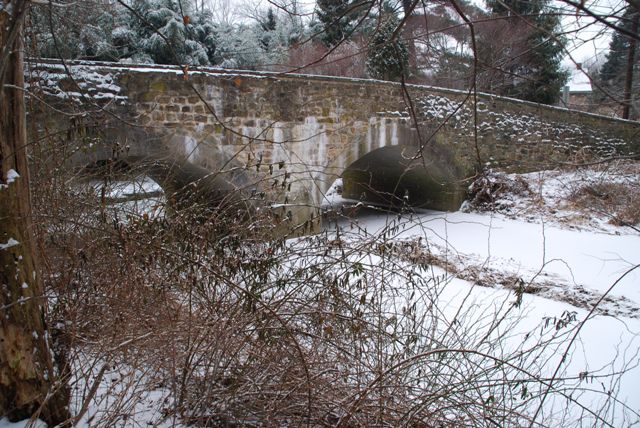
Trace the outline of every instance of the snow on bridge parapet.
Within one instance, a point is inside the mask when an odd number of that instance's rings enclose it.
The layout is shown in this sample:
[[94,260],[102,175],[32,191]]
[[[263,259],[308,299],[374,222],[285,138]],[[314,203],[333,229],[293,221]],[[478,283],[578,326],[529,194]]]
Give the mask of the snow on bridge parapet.
[[424,122],[432,121],[445,123],[448,141],[455,143],[478,139],[478,146],[486,165],[516,170],[531,170],[554,167],[554,162],[562,162],[575,155],[595,155],[601,157],[610,157],[620,154],[628,155],[638,153],[640,148],[636,137],[640,129],[640,124],[591,114],[529,103],[507,98],[484,96],[479,98],[475,112],[472,103],[461,103],[437,93],[418,96],[416,102],[418,114]]
[[35,95],[44,95],[48,98],[57,98],[63,100],[71,100],[77,104],[88,103],[105,104],[105,102],[115,102],[119,105],[124,105],[127,99],[126,95],[121,94],[122,89],[115,82],[114,74],[110,71],[88,66],[76,66],[66,67],[61,64],[47,64],[47,67],[31,67],[27,69],[27,81],[26,86],[29,91]]
[[[578,152],[589,152],[604,156],[640,152],[640,124],[579,112],[478,93],[477,109],[473,109],[473,98],[467,92],[429,87],[359,79],[203,68],[187,70],[180,67],[74,62],[66,64],[33,62],[29,68],[31,75],[41,77],[31,81],[33,90],[40,83],[46,96],[73,102],[73,111],[80,111],[80,104],[99,106],[108,113],[98,123],[107,122],[101,135],[108,141],[118,140],[124,147],[151,141],[207,166],[219,164],[219,158],[240,160],[243,164],[260,157],[262,164],[285,162],[301,181],[312,179],[321,181],[312,188],[324,190],[346,166],[371,150],[387,145],[427,143],[441,148],[445,153],[437,162],[452,162],[470,172],[477,166],[479,151],[481,163],[518,170],[535,170],[574,158]],[[416,128],[412,113],[419,122]]]

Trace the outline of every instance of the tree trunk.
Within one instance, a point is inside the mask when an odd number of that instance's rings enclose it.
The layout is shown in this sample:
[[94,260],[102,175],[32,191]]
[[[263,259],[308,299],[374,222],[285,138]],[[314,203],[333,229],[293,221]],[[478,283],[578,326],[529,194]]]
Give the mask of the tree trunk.
[[[629,38],[629,44],[628,57],[625,82],[624,94],[623,118],[628,120],[630,117],[630,112],[633,100],[632,95],[634,67],[636,54],[637,42],[635,38]],[[632,22],[631,32],[638,35],[640,16],[640,9],[637,9],[634,14]]]
[[43,283],[37,271],[37,260],[32,233],[28,167],[26,149],[26,121],[25,116],[23,60],[21,28],[28,2],[0,0],[3,7],[0,11],[0,47],[2,54],[0,58],[0,416],[6,416],[13,421],[36,416],[51,424],[61,423],[68,419],[66,389],[57,379],[44,318],[46,299],[43,294]]
[[409,75],[415,76],[418,70],[417,63],[417,51],[415,43],[415,36],[414,38],[415,26],[414,21],[410,18],[414,10],[417,3],[415,0],[402,0],[403,11],[405,15],[405,30],[408,37],[407,40],[409,55]]

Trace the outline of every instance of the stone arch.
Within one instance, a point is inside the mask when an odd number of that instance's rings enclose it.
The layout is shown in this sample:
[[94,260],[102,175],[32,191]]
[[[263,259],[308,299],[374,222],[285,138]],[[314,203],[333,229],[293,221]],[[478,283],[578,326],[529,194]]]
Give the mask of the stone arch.
[[395,115],[382,114],[371,117],[368,121],[352,122],[346,126],[350,131],[338,136],[333,135],[330,139],[334,144],[327,149],[323,150],[324,156],[320,181],[325,185],[318,188],[313,200],[321,205],[325,202],[323,198],[325,193],[338,178],[343,176],[346,169],[359,159],[374,151],[387,147],[406,146],[418,145],[418,134],[412,126],[409,118],[399,114]]
[[128,177],[132,179],[140,175],[147,176],[156,182],[162,189],[173,210],[186,208],[221,209],[248,212],[253,211],[255,207],[255,202],[251,197],[251,190],[246,187],[248,180],[241,171],[235,168],[228,171],[208,169],[191,162],[187,159],[182,157],[169,155],[169,152],[156,152],[146,155],[125,155],[114,157],[105,157],[89,161],[80,169],[84,174],[96,177],[108,175],[119,177]]
[[465,197],[465,170],[455,162],[454,157],[447,149],[430,147],[422,148],[412,145],[393,145],[379,148],[364,155],[349,165],[342,174],[343,184],[342,197],[349,199],[359,200],[394,209],[411,208],[453,211],[458,210]]

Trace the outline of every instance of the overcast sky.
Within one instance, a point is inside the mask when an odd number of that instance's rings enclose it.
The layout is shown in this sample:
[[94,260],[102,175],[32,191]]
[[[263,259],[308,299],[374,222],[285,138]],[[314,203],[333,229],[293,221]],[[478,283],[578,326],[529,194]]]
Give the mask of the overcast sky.
[[[574,33],[567,35],[567,47],[574,61],[588,64],[598,56],[603,60],[608,49],[611,38],[612,31],[603,24],[597,23],[594,19],[584,17],[568,16],[563,19],[563,24],[566,31],[573,31]],[[620,15],[627,3],[625,0],[588,0],[585,5],[591,10],[600,15],[609,15],[613,14]],[[572,64],[568,56],[565,60],[566,65]],[[617,23],[613,19],[612,23]]]

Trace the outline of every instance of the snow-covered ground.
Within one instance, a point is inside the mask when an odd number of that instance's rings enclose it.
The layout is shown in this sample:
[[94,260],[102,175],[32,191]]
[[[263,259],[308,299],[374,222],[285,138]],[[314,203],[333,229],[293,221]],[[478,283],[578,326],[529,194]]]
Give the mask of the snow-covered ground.
[[[625,164],[610,168],[577,169],[566,171],[546,171],[522,175],[492,174],[488,178],[490,184],[476,194],[476,200],[464,205],[464,211],[452,212],[387,213],[340,197],[338,181],[326,196],[328,204],[338,211],[350,214],[325,222],[329,234],[339,232],[341,239],[357,243],[384,235],[384,243],[392,242],[398,257],[411,261],[428,261],[431,267],[426,275],[441,278],[445,285],[438,297],[439,310],[444,318],[453,319],[462,307],[481,315],[520,301],[505,347],[520,345],[534,337],[530,333],[546,325],[559,326],[566,322],[573,328],[563,341],[547,349],[541,364],[543,375],[551,377],[557,369],[561,377],[575,379],[575,389],[570,391],[573,400],[565,412],[566,401],[547,400],[544,415],[553,419],[554,410],[565,416],[558,426],[602,426],[586,409],[592,409],[616,426],[634,426],[640,424],[640,262],[640,232],[638,224],[629,223],[616,204],[599,204],[582,198],[584,189],[621,189],[606,187],[612,183],[621,185],[632,194],[640,184],[640,164]],[[118,426],[140,425],[177,426],[179,421],[165,419],[161,410],[172,404],[168,391],[154,385],[153,374],[118,370],[113,367],[103,373],[96,398],[79,425],[88,426],[114,404],[112,399],[122,399],[121,389],[131,384],[152,385],[128,399],[135,402],[133,414],[118,422]],[[108,193],[116,199],[125,194],[156,190],[152,184],[144,182],[137,190],[128,185],[113,187]],[[76,412],[88,387],[81,381],[76,386]],[[27,423],[11,424],[2,418],[1,428],[21,428]],[[609,399],[612,404],[601,413],[603,402]],[[304,240],[293,240],[291,245],[303,245]],[[606,200],[611,195],[599,195]]]
[[134,199],[147,199],[161,195],[163,192],[162,188],[153,180],[147,176],[142,175],[131,180],[113,181],[106,182],[102,181],[93,181],[91,185],[99,196],[104,191],[105,198],[113,202],[117,202],[126,201]]
[[[622,407],[616,409],[615,426],[629,426],[640,423],[640,241],[639,225],[621,221],[619,212],[623,207],[580,200],[585,189],[608,189],[610,184],[625,186],[614,190],[637,196],[640,183],[640,164],[624,164],[611,168],[596,168],[565,171],[545,171],[522,175],[492,174],[488,179],[493,185],[486,186],[485,192],[494,193],[478,199],[483,202],[463,204],[463,211],[448,213],[435,211],[405,214],[387,214],[373,207],[341,199],[336,189],[341,188],[338,181],[326,198],[339,211],[350,214],[352,218],[341,218],[331,227],[354,239],[391,232],[392,240],[401,243],[405,257],[428,260],[443,271],[450,279],[441,298],[441,302],[454,301],[456,297],[473,295],[472,301],[490,304],[522,293],[522,302],[529,310],[517,329],[528,332],[545,319],[556,319],[563,314],[574,314],[576,326],[584,323],[570,352],[571,360],[564,368],[567,375],[612,373],[625,367],[627,371],[616,385],[617,399],[628,406],[633,416],[622,421]],[[564,349],[558,349],[558,354],[545,369],[548,375],[552,374]],[[586,393],[581,402],[587,406],[597,397]],[[594,389],[607,390],[607,385],[595,383]],[[601,199],[612,199],[612,195],[604,194]]]
[[157,183],[148,176],[142,175],[129,180],[99,181],[93,181],[89,184],[93,189],[98,197],[104,198],[106,208],[120,221],[126,221],[127,215],[133,215],[146,214],[152,218],[164,215],[165,196],[163,190],[158,183]]

